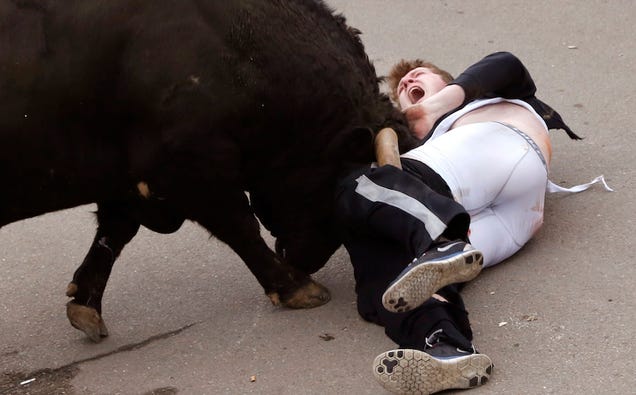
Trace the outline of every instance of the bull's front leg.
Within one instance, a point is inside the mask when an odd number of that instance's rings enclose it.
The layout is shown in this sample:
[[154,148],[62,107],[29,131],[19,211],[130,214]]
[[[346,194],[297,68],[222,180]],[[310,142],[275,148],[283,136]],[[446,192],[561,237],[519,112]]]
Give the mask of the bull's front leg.
[[225,195],[222,200],[217,196],[209,201],[206,206],[215,208],[205,213],[198,213],[190,216],[219,239],[229,245],[242,259],[259,282],[274,305],[281,305],[291,308],[312,308],[327,303],[330,299],[329,291],[322,285],[312,280],[309,275],[298,270],[288,264],[280,257],[271,251],[261,236],[258,222],[250,209],[248,199],[242,191],[231,195]]
[[140,226],[139,222],[130,216],[126,203],[120,202],[109,202],[107,203],[99,203],[97,212],[98,226],[97,232],[89,251],[81,265],[75,272],[72,282],[68,285],[66,295],[74,298],[67,303],[67,315],[73,327],[82,331],[92,340],[96,342],[109,335],[101,315],[102,311],[102,297],[114,263],[125,245],[134,237]]

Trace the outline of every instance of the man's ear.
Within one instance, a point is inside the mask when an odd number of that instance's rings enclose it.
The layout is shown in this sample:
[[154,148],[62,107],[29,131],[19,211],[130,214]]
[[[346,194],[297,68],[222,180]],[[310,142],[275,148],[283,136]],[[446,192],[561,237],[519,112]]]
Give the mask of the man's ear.
[[369,127],[358,127],[338,135],[328,146],[326,151],[326,155],[329,160],[362,163],[370,163],[374,161],[374,132]]

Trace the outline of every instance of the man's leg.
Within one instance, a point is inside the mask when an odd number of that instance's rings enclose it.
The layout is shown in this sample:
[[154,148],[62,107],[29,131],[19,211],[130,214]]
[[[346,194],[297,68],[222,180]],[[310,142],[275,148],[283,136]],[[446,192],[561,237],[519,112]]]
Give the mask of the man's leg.
[[461,240],[453,240],[434,244],[432,248],[425,252],[406,267],[387,288],[382,297],[383,306],[388,310],[397,313],[407,311],[422,304],[428,299],[439,289],[451,284],[470,281],[476,277],[481,271],[483,263],[483,254],[471,245]]
[[388,390],[397,393],[431,393],[452,388],[469,388],[486,383],[492,372],[492,362],[487,356],[476,352],[472,344],[473,335],[465,308],[459,292],[461,284],[453,284],[440,289],[435,296],[413,310],[398,314],[389,312],[382,306],[382,292],[404,264],[404,254],[399,246],[386,240],[362,238],[346,243],[354,268],[359,313],[365,319],[385,327],[385,333],[398,345],[398,349],[387,351],[377,356],[373,364],[374,377]]
[[[438,291],[438,299],[431,299],[419,307],[406,313],[396,314],[387,311],[382,304],[382,295],[387,287],[419,252],[416,248],[427,249],[433,242],[434,237],[410,218],[411,214],[392,206],[387,209],[376,202],[370,205],[364,201],[360,202],[361,197],[355,190],[358,184],[350,182],[339,194],[338,213],[342,220],[343,241],[350,255],[354,270],[358,300],[358,311],[364,319],[384,326],[386,334],[403,349],[383,354],[376,358],[375,375],[388,390],[401,392],[403,388],[414,385],[415,379],[422,390],[432,389],[463,388],[485,383],[491,369],[490,360],[485,356],[475,353],[472,347],[472,334],[465,309],[459,293],[459,285],[450,285]],[[448,227],[458,235],[466,232],[461,220],[463,209],[445,196],[441,197],[452,202],[446,202],[446,210],[456,210],[453,215],[446,217],[446,228],[440,232],[444,234]],[[470,372],[462,372],[457,366],[468,361],[479,368]],[[391,225],[377,231],[377,227],[391,221],[400,229],[396,232],[387,231]],[[415,370],[410,372],[397,366],[404,364],[413,366]],[[383,180],[375,175],[369,178],[382,186]],[[426,232],[424,243],[417,244],[421,232]],[[426,201],[427,196],[418,195],[420,201]],[[410,357],[417,358],[417,364],[410,361]],[[350,179],[361,179],[359,174]],[[407,181],[422,188],[417,182]],[[416,231],[409,231],[409,226],[413,226]],[[439,362],[446,357],[450,362]],[[396,234],[407,238],[407,240],[400,239]],[[439,204],[440,196],[435,196]]]
[[363,169],[351,175],[341,183],[336,199],[336,215],[342,229],[351,229],[357,232],[393,241],[402,247],[410,256],[409,262],[424,253],[440,237],[451,240],[465,238],[470,222],[470,217],[463,207],[453,200],[443,179],[423,164],[418,164],[428,170],[430,174],[423,174],[412,170],[409,161],[403,161],[404,171],[391,166]]
[[[389,335],[400,344],[401,340],[392,336],[391,322],[404,315],[393,315],[381,306],[382,295],[388,286],[414,258],[423,255],[439,237],[465,239],[470,219],[463,207],[454,201],[444,180],[427,166],[417,161],[403,160],[403,171],[391,166],[376,168],[363,168],[351,175],[341,183],[336,202],[336,215],[339,220],[342,240],[350,255],[356,278],[360,313],[365,319],[386,326]],[[462,310],[463,306],[457,292],[457,300]]]

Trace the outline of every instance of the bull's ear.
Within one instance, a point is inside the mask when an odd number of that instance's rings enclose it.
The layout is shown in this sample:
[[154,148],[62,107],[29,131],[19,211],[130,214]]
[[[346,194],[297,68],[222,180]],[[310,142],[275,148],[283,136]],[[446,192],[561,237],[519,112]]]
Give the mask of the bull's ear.
[[358,127],[351,130],[339,134],[328,146],[326,152],[327,157],[332,160],[360,163],[370,163],[374,161],[374,150],[373,148],[374,134],[371,128],[365,127]]

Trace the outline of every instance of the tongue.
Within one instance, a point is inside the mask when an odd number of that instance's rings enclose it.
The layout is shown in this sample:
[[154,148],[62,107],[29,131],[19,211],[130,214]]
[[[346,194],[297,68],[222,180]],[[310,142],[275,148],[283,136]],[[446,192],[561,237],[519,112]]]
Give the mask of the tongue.
[[424,97],[425,93],[422,89],[418,88],[413,88],[409,93],[410,98],[413,103],[416,103]]

